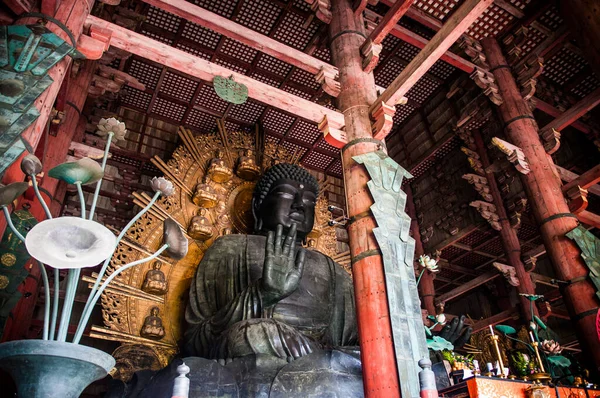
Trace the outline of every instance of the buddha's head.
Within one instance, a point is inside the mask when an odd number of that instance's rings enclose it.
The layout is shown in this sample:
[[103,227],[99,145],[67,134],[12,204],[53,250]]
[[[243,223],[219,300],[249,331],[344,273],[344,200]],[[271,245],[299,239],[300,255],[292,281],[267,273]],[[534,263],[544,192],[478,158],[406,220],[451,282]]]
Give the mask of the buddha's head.
[[278,224],[283,225],[285,233],[295,223],[297,228],[297,238],[302,239],[312,231],[314,220],[315,206],[319,188],[315,178],[300,166],[282,163],[273,166],[264,173],[256,185],[252,202],[252,209],[255,220],[255,232],[264,234],[270,231],[275,231]]

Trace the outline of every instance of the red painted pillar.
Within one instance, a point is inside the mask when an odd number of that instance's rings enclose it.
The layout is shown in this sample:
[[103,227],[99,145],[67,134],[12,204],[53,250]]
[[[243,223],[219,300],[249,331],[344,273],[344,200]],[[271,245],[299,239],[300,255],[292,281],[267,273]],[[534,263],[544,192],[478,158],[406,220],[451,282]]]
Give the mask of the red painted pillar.
[[547,253],[559,278],[570,283],[563,291],[563,296],[583,349],[595,363],[596,368],[600,370],[600,342],[597,336],[595,322],[598,309],[598,303],[595,297],[595,288],[587,277],[589,271],[580,255],[580,249],[565,234],[577,226],[579,221],[570,212],[561,190],[561,182],[557,174],[552,159],[545,151],[538,134],[538,126],[527,104],[520,95],[516,82],[496,40],[490,38],[482,40],[484,51],[497,82],[500,94],[504,102],[498,107],[505,124],[505,132],[511,143],[521,148],[531,169],[529,174],[521,176],[525,190],[538,223]]
[[[418,286],[422,303],[422,307],[427,310],[428,315],[436,316],[436,311],[434,299],[435,299],[434,274],[426,270],[421,277],[420,282]],[[404,189],[407,195],[406,213],[411,217],[411,226],[412,236],[415,240],[415,260],[420,256],[425,254],[422,242],[414,204],[412,190],[409,184],[406,184]]]
[[[515,268],[516,274],[520,284],[516,289],[519,294],[535,294],[535,289],[529,273],[526,270],[521,258],[521,246],[516,232],[512,227],[507,214],[502,197],[493,172],[486,172],[485,177],[487,178],[494,205],[496,206],[499,222],[502,228],[499,232],[509,265]],[[479,131],[475,129],[472,132],[479,155],[484,168],[487,169],[490,165],[486,147]],[[531,320],[530,307],[530,301],[523,296],[519,296],[520,301],[523,313],[528,321]],[[534,315],[537,315],[537,306],[533,305]]]
[[332,2],[332,19],[329,28],[333,64],[339,68],[341,91],[337,99],[337,107],[344,113],[347,137],[349,142],[342,150],[342,154],[346,199],[350,220],[348,228],[354,283],[365,395],[369,397],[381,397],[390,398],[399,397],[400,393],[386,291],[382,258],[372,230],[377,226],[369,208],[373,203],[366,184],[370,179],[365,168],[354,161],[351,157],[376,150],[382,147],[382,143],[372,138],[369,114],[369,106],[377,99],[373,74],[362,71],[362,60],[359,49],[366,37],[362,15],[355,15],[351,0],[337,0]]

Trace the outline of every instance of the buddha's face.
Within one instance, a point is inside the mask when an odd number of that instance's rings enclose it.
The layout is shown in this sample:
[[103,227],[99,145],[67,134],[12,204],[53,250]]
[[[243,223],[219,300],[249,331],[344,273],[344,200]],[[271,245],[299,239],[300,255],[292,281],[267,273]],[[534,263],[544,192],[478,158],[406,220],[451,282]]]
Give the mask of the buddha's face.
[[262,221],[262,231],[275,231],[278,224],[283,225],[284,231],[289,229],[295,223],[297,227],[297,239],[303,239],[312,230],[314,221],[314,212],[316,201],[316,196],[309,188],[298,182],[290,179],[279,179],[272,186],[268,194],[261,204],[258,214],[256,214],[257,218]]

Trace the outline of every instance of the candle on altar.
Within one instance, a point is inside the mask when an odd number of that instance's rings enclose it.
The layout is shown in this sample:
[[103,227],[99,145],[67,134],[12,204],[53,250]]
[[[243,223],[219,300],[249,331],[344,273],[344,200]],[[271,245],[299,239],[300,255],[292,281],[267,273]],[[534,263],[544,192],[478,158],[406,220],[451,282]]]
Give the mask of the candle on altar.
[[474,370],[479,371],[480,369],[479,364],[477,360],[473,360],[473,364]]
[[494,333],[493,326],[491,325],[489,325],[489,328],[492,336],[496,335]]
[[536,341],[532,332],[530,330],[529,332],[530,338],[532,343],[535,342],[536,342]]

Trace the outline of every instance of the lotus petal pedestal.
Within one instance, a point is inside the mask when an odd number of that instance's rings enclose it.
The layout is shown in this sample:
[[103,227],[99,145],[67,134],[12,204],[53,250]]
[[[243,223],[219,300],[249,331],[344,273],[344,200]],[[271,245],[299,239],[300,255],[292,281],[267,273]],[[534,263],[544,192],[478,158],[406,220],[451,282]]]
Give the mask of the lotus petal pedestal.
[[102,351],[86,346],[63,342],[38,340],[20,340],[0,344],[0,367],[8,372],[14,380],[18,391],[16,396],[26,398],[48,398],[52,397],[71,398],[77,398],[89,384],[106,376],[116,363],[113,357]]

